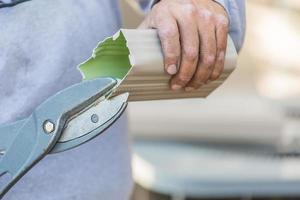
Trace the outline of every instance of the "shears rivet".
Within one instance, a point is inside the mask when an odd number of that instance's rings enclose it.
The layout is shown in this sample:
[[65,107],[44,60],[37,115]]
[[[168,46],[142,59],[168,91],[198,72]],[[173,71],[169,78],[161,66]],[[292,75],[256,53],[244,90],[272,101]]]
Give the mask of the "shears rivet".
[[93,114],[91,117],[91,120],[93,123],[97,123],[99,120],[99,118],[97,114]]
[[0,149],[0,155],[4,155],[5,154],[5,150],[4,149]]
[[48,120],[46,120],[43,125],[44,132],[46,132],[48,134],[52,133],[55,129],[55,124],[52,122]]

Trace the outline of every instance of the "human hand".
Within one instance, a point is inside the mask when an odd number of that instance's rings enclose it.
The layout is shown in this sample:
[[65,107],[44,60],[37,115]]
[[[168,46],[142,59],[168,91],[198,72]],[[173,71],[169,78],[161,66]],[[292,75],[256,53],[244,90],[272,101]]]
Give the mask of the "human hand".
[[219,4],[212,0],[160,0],[153,8],[139,27],[141,29],[154,28],[158,30],[158,34],[161,41],[164,57],[164,64],[166,72],[172,76],[170,83],[172,89],[177,90],[183,89],[190,91],[197,89],[211,80],[215,80],[219,78],[223,71],[227,44],[227,38],[229,26],[229,20],[225,9]]

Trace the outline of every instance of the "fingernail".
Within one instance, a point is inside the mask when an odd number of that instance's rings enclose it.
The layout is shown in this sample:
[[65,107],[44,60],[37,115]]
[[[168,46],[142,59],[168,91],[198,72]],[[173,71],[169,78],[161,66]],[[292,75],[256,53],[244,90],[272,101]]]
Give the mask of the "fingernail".
[[175,75],[177,72],[177,68],[175,64],[171,65],[170,64],[167,68],[167,72],[171,75]]
[[182,89],[182,86],[180,85],[174,84],[176,85],[172,85],[172,89],[174,90],[178,90]]
[[193,87],[187,87],[186,86],[185,91],[190,92],[195,90],[195,88]]

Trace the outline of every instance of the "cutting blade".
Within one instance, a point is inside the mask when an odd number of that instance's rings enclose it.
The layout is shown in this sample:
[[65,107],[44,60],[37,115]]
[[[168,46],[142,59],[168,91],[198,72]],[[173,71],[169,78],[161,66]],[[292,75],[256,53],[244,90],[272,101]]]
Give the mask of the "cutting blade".
[[82,112],[79,113],[66,123],[65,127],[60,138],[53,149],[52,149],[51,153],[56,153],[70,149],[82,144],[90,140],[95,137],[101,133],[116,121],[121,115],[125,109],[127,105],[128,93],[123,94],[110,98],[104,97],[104,96]]

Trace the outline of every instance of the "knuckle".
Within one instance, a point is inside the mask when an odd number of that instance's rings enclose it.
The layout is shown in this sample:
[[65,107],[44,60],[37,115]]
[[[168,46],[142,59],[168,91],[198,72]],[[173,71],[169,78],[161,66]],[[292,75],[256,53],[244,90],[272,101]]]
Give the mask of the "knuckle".
[[183,11],[185,15],[192,17],[196,15],[197,11],[196,7],[191,3],[187,3],[184,7],[183,5]]
[[223,15],[220,14],[215,16],[216,20],[218,26],[220,26],[224,28],[227,28],[229,25],[229,21],[227,17]]
[[183,52],[185,59],[192,62],[196,60],[198,57],[198,49],[194,47],[187,47],[189,48],[185,48]]
[[201,9],[199,12],[200,17],[204,20],[206,21],[210,21],[209,22],[213,20],[213,13],[210,11],[206,9]]
[[214,71],[211,76],[211,79],[214,80],[218,79],[220,77],[221,73],[221,71]]
[[196,81],[201,82],[199,83],[205,84],[207,80],[211,75],[212,71],[212,67],[201,66],[198,72],[195,76]]
[[179,59],[179,55],[175,53],[169,52],[165,54],[165,58],[168,63],[177,63],[177,62]]
[[213,66],[215,62],[216,56],[212,54],[204,56],[202,62],[204,66],[209,68]]
[[160,34],[162,38],[173,38],[178,36],[178,32],[175,26],[171,25],[167,26],[165,26],[165,27],[159,30]]
[[225,59],[225,53],[223,52],[222,51],[218,57],[218,62],[224,63]]
[[178,80],[182,83],[186,84],[187,83],[190,81],[191,77],[189,74],[179,74],[178,76]]

